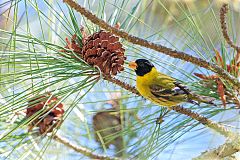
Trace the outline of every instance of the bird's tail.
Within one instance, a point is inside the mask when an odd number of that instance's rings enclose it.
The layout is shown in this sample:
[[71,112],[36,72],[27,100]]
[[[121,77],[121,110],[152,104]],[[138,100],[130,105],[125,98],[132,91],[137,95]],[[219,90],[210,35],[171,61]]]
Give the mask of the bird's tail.
[[197,101],[199,103],[204,103],[212,105],[217,106],[214,102],[215,98],[210,97],[206,96],[202,96],[194,93],[190,93],[189,95],[188,93],[188,97],[191,103],[191,101]]
[[183,91],[184,91],[185,94],[187,94],[188,99],[190,103],[197,104],[199,105],[199,103],[204,103],[212,105],[217,106],[214,102],[215,98],[210,97],[206,96],[202,96],[194,93],[191,91],[185,86],[180,83],[176,83],[174,84],[178,87]]

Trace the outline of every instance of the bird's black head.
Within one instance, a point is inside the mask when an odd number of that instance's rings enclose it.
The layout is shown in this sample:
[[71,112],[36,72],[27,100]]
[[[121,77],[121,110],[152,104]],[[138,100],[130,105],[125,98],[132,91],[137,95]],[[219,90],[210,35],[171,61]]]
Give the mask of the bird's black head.
[[138,59],[134,62],[130,62],[129,65],[129,67],[135,70],[136,74],[139,76],[143,76],[151,71],[154,66],[151,62],[145,59]]

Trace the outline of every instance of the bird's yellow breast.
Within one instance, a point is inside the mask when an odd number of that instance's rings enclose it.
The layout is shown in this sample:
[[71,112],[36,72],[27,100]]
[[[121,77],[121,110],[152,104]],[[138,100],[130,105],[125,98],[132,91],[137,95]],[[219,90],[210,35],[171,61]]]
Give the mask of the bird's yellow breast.
[[156,75],[157,77],[158,73],[155,67],[153,67],[151,72],[148,73],[143,76],[137,76],[136,83],[137,89],[142,96],[147,98],[148,97],[152,95],[150,91],[149,85],[150,86],[152,84],[154,84],[155,79],[156,81]]

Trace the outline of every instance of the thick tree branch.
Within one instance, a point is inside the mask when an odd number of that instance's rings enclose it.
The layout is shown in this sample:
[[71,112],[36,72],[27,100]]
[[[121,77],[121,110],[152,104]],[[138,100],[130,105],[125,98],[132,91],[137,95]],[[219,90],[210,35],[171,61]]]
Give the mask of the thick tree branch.
[[73,144],[68,140],[67,139],[62,137],[58,135],[55,135],[53,138],[57,141],[74,150],[77,152],[78,152],[88,157],[93,159],[108,160],[119,160],[119,158],[106,156],[105,155],[101,155],[93,153],[94,152],[90,150],[81,146],[78,146]]
[[72,8],[76,10],[76,11],[80,13],[91,21],[95,24],[96,24],[102,28],[113,33],[118,36],[125,39],[130,42],[134,44],[140,45],[163,53],[172,57],[180,59],[197,65],[213,71],[223,78],[227,80],[231,83],[238,88],[240,88],[240,84],[239,80],[218,66],[214,64],[207,62],[200,58],[194,57],[183,52],[173,50],[164,46],[150,42],[141,38],[130,35],[127,33],[123,31],[119,30],[114,27],[111,26],[104,21],[100,19],[84,8],[83,7],[72,0],[62,0],[66,3]]
[[237,139],[231,140],[226,141],[226,143],[222,145],[215,149],[208,151],[204,152],[199,156],[193,159],[194,160],[209,160],[207,159],[216,160],[220,160],[226,158],[224,157],[228,157],[240,151],[240,138],[238,137],[235,138]]

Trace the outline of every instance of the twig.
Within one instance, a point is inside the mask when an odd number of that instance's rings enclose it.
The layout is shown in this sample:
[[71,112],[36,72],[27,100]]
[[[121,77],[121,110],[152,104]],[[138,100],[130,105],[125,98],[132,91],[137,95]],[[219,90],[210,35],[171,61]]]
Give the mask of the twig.
[[194,160],[206,160],[210,159],[213,160],[220,160],[226,158],[224,157],[228,157],[240,151],[240,138],[236,137],[236,139],[234,140],[228,141],[224,144],[215,149],[208,151],[204,152],[199,156],[193,159]]
[[232,93],[228,91],[225,91],[225,93],[232,101],[233,99],[233,102],[237,105],[236,108],[240,108],[240,101],[238,97],[235,93]]
[[173,107],[172,108],[172,109],[179,113],[186,115],[198,121],[202,124],[216,131],[222,135],[223,135],[228,138],[230,138],[234,136],[234,133],[233,133],[229,130],[223,126],[219,124],[214,122],[203,116],[199,115],[199,114],[188,109],[184,108],[180,106],[175,106]]
[[117,79],[113,77],[108,76],[104,76],[104,79],[115,84],[116,84],[122,88],[123,88],[139,96],[141,96],[140,93],[136,90],[137,89],[128,84]]
[[234,65],[235,64],[237,67],[240,62],[240,47],[234,44],[232,40],[230,38],[227,30],[226,15],[228,11],[228,4],[223,4],[220,10],[220,20],[222,31],[222,33],[227,43],[233,48],[237,51],[237,53],[234,59],[235,59]]
[[[191,117],[191,118],[196,120],[202,124],[209,127],[210,128],[216,131],[222,135],[223,135],[228,138],[230,138],[234,136],[234,134],[223,126],[210,120],[209,119],[194,112],[190,110],[180,106],[175,106],[170,108],[168,108],[177,112],[185,115]],[[108,81],[118,85],[123,88],[139,96],[141,96],[139,92],[136,89],[136,88],[130,85],[115,78],[111,77],[104,77],[104,79]]]
[[56,135],[55,134],[54,139],[57,141],[61,143],[70,148],[71,148],[77,152],[78,152],[88,157],[93,159],[112,160],[119,160],[119,158],[106,156],[105,155],[101,155],[93,153],[92,151],[88,149],[81,146],[78,146],[73,144],[68,140],[67,139],[62,137],[58,135]]
[[194,57],[183,52],[177,51],[158,44],[153,43],[138,37],[133,36],[123,31],[119,30],[114,27],[111,26],[104,21],[100,19],[84,8],[83,7],[72,0],[63,0],[63,2],[67,3],[70,7],[74,9],[78,12],[85,16],[87,18],[93,23],[96,24],[102,28],[113,33],[118,36],[125,39],[130,42],[134,44],[137,44],[163,53],[172,57],[180,59],[197,65],[213,71],[213,72],[217,73],[223,78],[227,80],[234,85],[239,88],[240,87],[240,83],[238,79],[231,75],[227,72],[218,66],[214,64],[207,62],[200,58]]
[[222,31],[222,33],[227,43],[233,48],[239,52],[240,52],[240,48],[234,44],[232,40],[230,39],[227,29],[226,19],[226,15],[228,11],[228,4],[223,4],[220,10],[220,20]]

